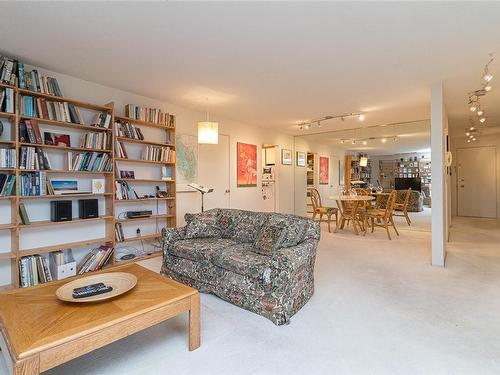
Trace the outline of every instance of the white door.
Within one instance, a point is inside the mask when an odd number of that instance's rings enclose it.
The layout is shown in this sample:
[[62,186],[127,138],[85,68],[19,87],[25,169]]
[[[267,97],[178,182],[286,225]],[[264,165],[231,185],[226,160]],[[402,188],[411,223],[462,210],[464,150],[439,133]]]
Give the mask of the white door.
[[217,145],[203,144],[199,144],[199,162],[198,183],[203,186],[215,189],[212,193],[205,194],[204,199],[204,209],[207,210],[213,208],[230,208],[230,141],[228,135],[219,134],[219,142]]
[[457,149],[457,187],[458,191],[457,198],[458,216],[465,216],[492,218],[496,218],[497,214],[496,189],[496,149],[493,145],[488,147],[478,147]]

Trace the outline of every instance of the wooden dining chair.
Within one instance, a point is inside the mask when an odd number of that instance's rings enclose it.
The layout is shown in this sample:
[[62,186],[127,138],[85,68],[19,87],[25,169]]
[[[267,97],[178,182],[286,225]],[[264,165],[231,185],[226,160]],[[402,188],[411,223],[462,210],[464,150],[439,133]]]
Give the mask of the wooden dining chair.
[[[408,210],[408,206],[411,195],[411,188],[409,188],[406,192],[404,198],[403,203],[395,203],[393,216],[403,217],[407,220],[406,221],[409,226],[411,225],[411,221],[409,217]],[[396,211],[401,211],[401,213],[400,213]]]
[[[370,220],[372,230],[370,231],[373,233],[376,226],[385,228],[390,241],[392,239],[390,234],[389,227],[393,227],[397,235],[399,236],[399,233],[394,223],[393,216],[393,212],[397,193],[394,189],[390,194],[387,201],[385,209],[377,209],[367,210],[364,216],[365,228]],[[366,230],[365,233],[366,236]]]
[[344,229],[345,225],[350,225],[351,223],[355,234],[358,234],[358,225],[361,232],[366,230],[362,214],[363,210],[362,208],[360,214],[360,208],[359,206],[360,202],[356,201],[337,201],[338,210],[340,214],[338,227],[341,229]]
[[334,207],[329,207],[323,206],[321,201],[321,197],[317,189],[311,187],[310,191],[310,195],[313,211],[313,220],[315,220],[316,216],[319,215],[319,219],[320,225],[323,220],[323,216],[326,216],[326,221],[328,225],[328,231],[331,232],[331,225],[333,215],[336,225],[334,232],[337,232],[338,224],[338,209]]

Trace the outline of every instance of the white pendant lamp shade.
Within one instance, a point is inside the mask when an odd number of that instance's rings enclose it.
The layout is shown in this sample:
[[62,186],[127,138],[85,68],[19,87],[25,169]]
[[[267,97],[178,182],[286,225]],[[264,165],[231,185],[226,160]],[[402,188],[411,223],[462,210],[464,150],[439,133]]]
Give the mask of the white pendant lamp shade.
[[198,144],[218,144],[218,122],[205,121],[203,122],[198,122]]

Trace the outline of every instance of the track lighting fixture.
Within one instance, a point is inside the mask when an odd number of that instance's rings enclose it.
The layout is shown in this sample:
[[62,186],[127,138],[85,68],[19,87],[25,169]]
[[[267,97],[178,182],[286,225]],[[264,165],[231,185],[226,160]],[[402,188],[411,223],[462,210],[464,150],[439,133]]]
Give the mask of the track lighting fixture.
[[365,115],[364,114],[360,114],[358,117],[359,121],[364,121],[365,117]]
[[483,78],[486,82],[490,82],[492,80],[493,76],[491,73],[486,73],[483,77]]
[[482,117],[478,120],[482,123],[485,123],[486,120],[485,117]]
[[473,127],[472,125],[469,129],[470,131],[474,131],[475,129],[474,125]]
[[352,140],[351,144],[352,142],[352,145],[356,145],[356,140]]
[[386,138],[382,138],[381,141],[382,143],[386,143]]
[[308,125],[307,123],[305,126],[305,129],[309,129],[310,127],[309,123]]
[[491,85],[487,84],[484,88],[485,91],[487,92],[491,91],[492,87]]
[[472,141],[469,139],[467,139],[467,143],[470,143]]
[[484,113],[484,111],[480,109],[477,111],[477,114],[478,116],[482,116]]
[[312,126],[316,126],[316,124],[319,129],[321,126],[323,121],[334,119],[339,119],[342,121],[346,121],[346,119],[351,117],[355,117],[362,121],[365,119],[365,114],[360,112],[354,113],[355,112],[351,113],[336,115],[330,115],[326,116],[316,119],[299,123],[298,126],[300,130],[305,129],[303,128],[308,129]]
[[474,112],[476,111],[478,107],[476,103],[471,103],[469,107],[470,111]]
[[363,143],[363,145],[367,145],[367,141],[365,140],[361,143]]

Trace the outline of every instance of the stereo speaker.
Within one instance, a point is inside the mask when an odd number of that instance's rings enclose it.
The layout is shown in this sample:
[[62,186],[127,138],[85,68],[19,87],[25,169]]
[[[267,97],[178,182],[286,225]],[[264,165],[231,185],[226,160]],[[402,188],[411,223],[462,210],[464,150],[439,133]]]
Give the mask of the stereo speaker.
[[62,201],[51,201],[51,221],[55,222],[68,221],[72,220],[72,200],[64,200]]
[[82,219],[97,218],[98,216],[98,199],[80,199],[79,202],[79,218]]

